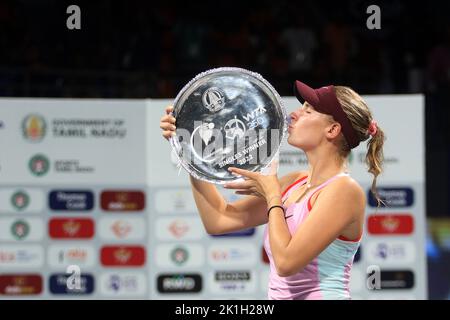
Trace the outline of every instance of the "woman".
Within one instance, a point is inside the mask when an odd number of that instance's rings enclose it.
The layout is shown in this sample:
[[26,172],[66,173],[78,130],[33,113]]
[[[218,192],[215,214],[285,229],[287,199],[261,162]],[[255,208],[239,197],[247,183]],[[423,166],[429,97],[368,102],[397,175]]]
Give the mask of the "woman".
[[[294,88],[296,96],[304,104],[290,115],[288,143],[303,150],[306,154],[310,170],[294,172],[278,179],[276,175],[265,175],[236,168],[228,169],[233,173],[245,177],[244,181],[227,183],[225,187],[248,196],[232,203],[227,203],[213,184],[190,177],[194,198],[206,231],[210,234],[222,234],[267,224],[264,236],[264,246],[270,261],[270,269],[268,299],[350,299],[349,287],[350,273],[354,256],[359,246],[363,230],[365,203],[365,193],[358,183],[346,173],[346,161],[351,149],[357,147],[361,141],[369,139],[366,160],[369,172],[373,174],[372,192],[380,202],[376,192],[376,178],[381,172],[383,153],[384,134],[377,124],[364,100],[349,87],[331,86],[314,89],[296,80]],[[175,120],[170,114],[172,107],[168,107],[160,123],[165,139],[174,134]]]

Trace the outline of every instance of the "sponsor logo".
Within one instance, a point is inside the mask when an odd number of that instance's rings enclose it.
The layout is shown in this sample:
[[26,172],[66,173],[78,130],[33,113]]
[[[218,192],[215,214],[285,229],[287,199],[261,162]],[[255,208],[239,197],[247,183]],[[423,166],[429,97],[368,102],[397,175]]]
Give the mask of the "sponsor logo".
[[69,275],[65,274],[52,274],[49,279],[49,284],[50,292],[54,294],[76,294],[74,295],[81,294],[91,294],[94,289],[94,277],[89,274],[80,274],[80,285],[81,283],[80,289],[69,289],[68,282]]
[[101,249],[101,261],[104,266],[144,266],[146,257],[145,254],[145,249],[140,246],[106,246]]
[[158,219],[155,225],[155,232],[158,239],[163,240],[197,240],[202,238],[205,234],[203,226],[199,218],[197,217],[174,217],[172,218],[162,218]]
[[131,232],[132,228],[130,224],[126,221],[122,220],[118,220],[112,224],[111,229],[115,236],[119,238],[124,238]]
[[42,219],[32,217],[34,218],[22,218],[18,219],[14,218],[0,218],[0,241],[37,241],[42,239],[44,235],[44,227]]
[[37,295],[42,293],[43,284],[43,280],[41,275],[35,274],[4,274],[0,276],[0,295]]
[[154,201],[157,212],[171,214],[175,213],[179,214],[192,213],[198,212],[193,198],[189,189],[179,189],[171,189],[161,190],[155,193],[155,201]]
[[370,253],[369,257],[368,257],[371,263],[412,263],[415,258],[415,248],[413,243],[408,241],[403,241],[397,240],[395,241],[391,241],[369,242],[367,245],[368,252]]
[[386,271],[381,271],[380,275],[381,283],[381,290],[392,289],[410,289],[414,287],[414,273],[409,270],[384,270]]
[[249,281],[251,278],[250,272],[248,271],[219,271],[215,273],[215,281]]
[[178,239],[183,237],[189,230],[189,225],[183,220],[174,220],[169,226],[169,230],[172,235]]
[[406,214],[391,214],[387,215],[372,215],[368,217],[368,233],[376,235],[386,235],[407,234],[411,234],[414,229],[414,225],[413,216]]
[[202,245],[198,244],[183,244],[182,246],[178,245],[168,244],[161,244],[156,247],[156,252],[155,256],[159,258],[155,260],[158,267],[163,268],[177,267],[182,266],[188,268],[196,268],[204,266],[204,250]]
[[4,214],[28,213],[42,213],[46,205],[45,196],[44,190],[36,188],[9,188],[5,187],[0,189],[0,216]]
[[160,274],[157,279],[157,286],[158,292],[163,293],[199,293],[202,289],[202,277],[198,274]]
[[140,240],[145,237],[146,229],[146,224],[144,219],[140,217],[127,217],[122,219],[118,218],[110,217],[102,217],[97,225],[98,225],[100,236],[101,238],[109,240]]
[[43,247],[36,245],[2,245],[0,248],[0,267],[35,267],[37,268],[43,266]]
[[[385,188],[378,187],[377,191],[381,199],[384,201],[385,205],[381,204],[382,207],[390,207],[394,208],[403,207],[409,207],[413,205],[414,201],[414,194],[413,189],[408,187],[400,188],[389,188],[385,187]],[[371,191],[368,189],[368,200],[370,207],[377,207],[378,204]]]
[[255,228],[251,228],[249,229],[243,230],[235,232],[218,235],[211,235],[214,237],[219,237],[217,238],[224,237],[245,237],[254,235],[255,231]]
[[257,259],[257,254],[255,249],[253,245],[247,244],[242,244],[234,246],[232,245],[227,245],[214,245],[210,246],[208,252],[209,260],[210,264],[214,266],[233,265],[244,265],[255,264]]
[[49,265],[53,267],[59,267],[72,265],[76,265],[80,267],[89,267],[94,265],[96,260],[96,255],[94,247],[85,245],[53,245],[49,247],[48,256]]
[[11,227],[11,232],[15,239],[20,240],[22,240],[27,237],[30,231],[30,227],[28,223],[26,221],[22,220],[18,220],[12,224]]
[[215,293],[245,293],[247,294],[255,291],[256,287],[256,283],[254,279],[253,275],[251,271],[243,270],[229,270],[225,271],[217,271],[213,273],[213,277],[211,285],[211,290]]
[[21,210],[23,210],[29,206],[30,200],[29,196],[25,191],[21,190],[16,192],[11,196],[11,203],[14,208],[20,211]]
[[41,154],[37,154],[32,157],[29,161],[28,165],[30,170],[32,174],[38,177],[44,176],[44,175],[48,173],[50,167],[50,163],[48,158],[45,155]]
[[54,218],[49,221],[49,233],[51,238],[60,239],[83,239],[92,238],[94,234],[94,224],[93,220],[86,218]]
[[46,123],[43,117],[37,114],[30,114],[23,119],[22,126],[22,132],[25,139],[32,142],[38,142],[42,140],[45,136],[46,132]]
[[189,252],[183,247],[176,247],[172,250],[171,254],[171,258],[174,263],[180,266],[182,265],[188,260],[189,256]]
[[146,275],[139,273],[107,273],[101,275],[101,290],[102,294],[107,295],[121,296],[140,295],[145,294],[146,286]]
[[81,191],[71,191],[55,190],[50,192],[49,199],[49,205],[52,210],[63,211],[83,211],[92,210],[94,202],[93,199],[94,197],[93,192],[80,190]]
[[141,191],[105,191],[101,193],[101,206],[103,210],[108,211],[142,211],[145,207],[145,194]]

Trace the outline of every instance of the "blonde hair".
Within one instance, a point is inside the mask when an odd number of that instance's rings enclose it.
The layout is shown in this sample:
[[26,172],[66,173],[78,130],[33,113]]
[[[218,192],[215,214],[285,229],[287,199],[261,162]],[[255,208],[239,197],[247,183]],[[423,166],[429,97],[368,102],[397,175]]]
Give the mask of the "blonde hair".
[[[365,101],[354,91],[351,88],[343,86],[335,86],[336,95],[345,113],[350,121],[352,126],[355,131],[359,141],[365,141],[369,139],[367,145],[368,149],[365,158],[365,162],[368,168],[368,172],[373,173],[373,179],[371,189],[372,193],[376,199],[379,207],[381,202],[383,203],[378,194],[376,188],[377,177],[381,174],[384,157],[383,152],[383,147],[385,139],[384,133],[378,125],[376,133],[372,136],[369,134],[368,129],[373,119],[372,114]],[[344,137],[340,145],[339,154],[345,158],[349,155],[350,149]]]

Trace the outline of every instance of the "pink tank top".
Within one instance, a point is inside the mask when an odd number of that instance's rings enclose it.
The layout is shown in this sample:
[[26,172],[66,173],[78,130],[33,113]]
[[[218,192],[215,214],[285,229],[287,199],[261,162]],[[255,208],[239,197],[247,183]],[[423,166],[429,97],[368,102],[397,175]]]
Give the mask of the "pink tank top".
[[[270,262],[270,269],[268,289],[268,299],[284,299],[288,300],[309,299],[350,299],[349,285],[351,268],[353,263],[354,256],[360,244],[361,239],[355,241],[340,237],[336,239],[315,258],[302,270],[296,274],[286,277],[278,276],[270,248],[268,233],[268,226],[267,224],[264,233],[264,247]],[[341,173],[329,179],[305,195],[300,202],[291,204],[287,207],[283,205],[285,209],[285,215],[289,230],[293,236],[296,230],[305,220],[312,208],[310,201],[313,195],[336,179],[349,174]],[[282,201],[284,202],[293,191],[306,183],[308,177],[303,177],[290,186],[283,194]]]

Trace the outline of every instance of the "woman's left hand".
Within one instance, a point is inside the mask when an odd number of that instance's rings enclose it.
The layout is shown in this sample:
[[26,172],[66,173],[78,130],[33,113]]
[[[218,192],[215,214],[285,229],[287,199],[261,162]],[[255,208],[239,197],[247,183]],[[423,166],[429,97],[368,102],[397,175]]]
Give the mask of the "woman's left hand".
[[260,173],[237,168],[231,166],[228,170],[234,174],[243,176],[245,180],[240,182],[230,182],[225,184],[224,187],[228,189],[239,189],[234,193],[245,195],[253,195],[265,198],[268,202],[272,197],[281,196],[281,188],[276,174],[270,175],[264,175]]

